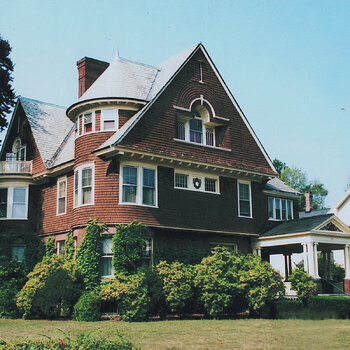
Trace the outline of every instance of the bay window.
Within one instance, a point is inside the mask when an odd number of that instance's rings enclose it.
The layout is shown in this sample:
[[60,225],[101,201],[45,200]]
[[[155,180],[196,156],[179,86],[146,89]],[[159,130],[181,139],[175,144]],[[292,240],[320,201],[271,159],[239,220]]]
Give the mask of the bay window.
[[121,185],[121,190],[122,194],[121,199],[121,203],[126,203],[142,205],[153,206],[157,206],[157,192],[156,169],[146,166],[124,165],[121,172],[122,176]]
[[28,187],[14,187],[10,186],[6,187],[0,188],[0,219],[27,219],[28,203]]
[[88,164],[84,165],[78,167],[75,171],[74,176],[75,176],[74,181],[74,207],[86,205],[90,205],[94,204],[94,164]]
[[251,190],[251,186],[250,182],[242,181],[238,181],[238,215],[241,217],[246,217],[251,218],[252,216],[252,211]]
[[293,219],[293,204],[292,200],[283,199],[279,198],[272,197],[268,197],[268,211],[269,219],[274,220],[288,220]]

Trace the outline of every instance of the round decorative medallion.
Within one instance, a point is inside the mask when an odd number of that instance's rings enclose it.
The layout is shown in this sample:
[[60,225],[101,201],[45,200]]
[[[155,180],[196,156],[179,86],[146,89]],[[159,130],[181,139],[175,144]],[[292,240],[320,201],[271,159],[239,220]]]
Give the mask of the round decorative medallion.
[[193,179],[193,184],[196,189],[199,189],[201,186],[201,182],[202,182],[200,178],[197,177]]

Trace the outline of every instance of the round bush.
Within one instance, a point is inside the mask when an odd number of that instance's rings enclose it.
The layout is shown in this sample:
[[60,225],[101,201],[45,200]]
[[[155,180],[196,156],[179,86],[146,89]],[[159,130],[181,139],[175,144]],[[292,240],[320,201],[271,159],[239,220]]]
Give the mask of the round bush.
[[78,301],[74,306],[73,319],[77,321],[99,321],[101,317],[101,298],[99,294],[95,291],[87,291],[82,294]]

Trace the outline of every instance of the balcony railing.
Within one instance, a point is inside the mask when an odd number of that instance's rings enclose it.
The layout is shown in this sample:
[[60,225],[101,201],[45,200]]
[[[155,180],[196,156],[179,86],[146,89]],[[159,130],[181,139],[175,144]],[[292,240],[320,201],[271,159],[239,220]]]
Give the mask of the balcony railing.
[[32,172],[32,161],[0,161],[0,174],[31,174]]

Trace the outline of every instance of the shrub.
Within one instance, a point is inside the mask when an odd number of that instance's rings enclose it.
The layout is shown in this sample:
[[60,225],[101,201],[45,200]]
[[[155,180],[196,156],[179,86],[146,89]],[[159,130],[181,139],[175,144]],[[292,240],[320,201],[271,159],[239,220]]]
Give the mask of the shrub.
[[102,337],[97,338],[92,336],[89,334],[81,334],[75,340],[66,335],[64,339],[58,340],[53,339],[45,340],[35,340],[23,339],[11,342],[7,342],[0,340],[0,349],[3,350],[59,350],[59,349],[76,350],[137,350],[137,347],[133,346],[129,341],[125,340],[121,334],[117,333],[117,339],[113,340],[108,340]]
[[272,267],[268,262],[262,260],[259,256],[251,255],[245,255],[242,260],[243,264],[241,265],[239,273],[240,277],[239,278],[244,287],[244,295],[251,315],[258,314],[265,304],[272,301],[278,295],[284,295],[284,284],[281,275],[276,271]]
[[162,281],[162,287],[165,298],[166,305],[172,312],[176,312],[182,314],[184,313],[186,304],[188,303],[193,296],[192,279],[192,268],[183,264],[179,262],[174,262],[170,264],[164,261],[162,261],[156,266],[156,270]]
[[296,290],[299,299],[305,304],[307,304],[308,298],[314,294],[315,294],[317,290],[317,286],[313,278],[306,272],[302,269],[303,268],[298,267],[293,270],[293,271],[291,275],[289,276],[289,280],[293,289]]
[[203,303],[205,309],[208,314],[214,317],[218,317],[227,314],[231,314],[243,310],[246,306],[244,295],[244,286],[240,281],[240,277],[239,272],[243,263],[243,256],[229,253],[225,248],[220,247],[216,247],[214,254],[203,259],[201,263],[196,266],[195,270],[194,285],[198,289],[199,297]]
[[27,280],[26,272],[23,264],[15,261],[9,261],[6,258],[0,259],[0,317],[14,317],[18,316],[18,311],[16,305],[16,295],[21,289],[23,287]]
[[50,257],[54,255],[56,252],[55,239],[52,235],[52,237],[48,237],[48,238],[45,243],[45,255],[46,257]]
[[100,320],[101,316],[101,298],[98,292],[94,291],[85,291],[81,296],[78,301],[74,306],[73,319],[77,321],[96,321]]
[[45,257],[42,262],[37,264],[32,272],[28,276],[28,280],[22,289],[18,294],[17,299],[17,306],[25,318],[33,318],[37,317],[52,318],[60,316],[62,311],[64,314],[69,315],[74,304],[79,296],[79,288],[75,280],[74,269],[70,264],[63,264],[62,259],[55,255],[51,257]]
[[107,230],[106,224],[98,224],[96,220],[89,220],[84,237],[76,256],[76,263],[77,269],[81,275],[83,280],[84,285],[86,290],[92,290],[99,286],[100,282],[100,273],[99,271],[101,258],[102,246],[101,233]]
[[131,275],[117,275],[116,279],[102,283],[101,290],[101,297],[102,301],[113,302],[113,301],[117,303],[117,310],[124,321],[141,321],[146,319],[149,311],[150,299],[148,293],[145,274],[141,272],[137,274]]
[[140,223],[133,222],[133,223],[126,225],[116,225],[116,233],[113,237],[113,245],[112,249],[113,253],[113,265],[115,273],[132,274],[136,273],[137,269],[142,266],[142,258],[146,247],[145,236],[148,231],[147,226]]
[[308,299],[308,307],[311,313],[324,313],[325,311],[329,312],[331,316],[344,319],[346,318],[350,318],[350,298],[346,297],[330,296],[313,296]]

